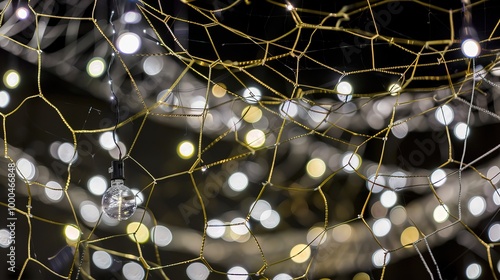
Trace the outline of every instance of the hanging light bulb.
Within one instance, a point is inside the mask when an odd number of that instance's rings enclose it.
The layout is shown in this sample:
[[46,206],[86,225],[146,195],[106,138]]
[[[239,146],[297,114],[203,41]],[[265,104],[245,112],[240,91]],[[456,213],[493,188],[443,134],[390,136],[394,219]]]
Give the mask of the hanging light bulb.
[[471,5],[469,0],[462,0],[464,16],[463,19],[462,27],[460,31],[461,47],[462,52],[466,57],[473,58],[477,57],[481,52],[481,47],[479,42],[479,38],[477,32],[472,24],[472,15],[467,5]]
[[135,213],[137,206],[135,195],[131,189],[124,185],[124,167],[122,159],[117,161],[112,161],[112,166],[110,167],[111,179],[111,187],[106,191],[102,197],[102,208],[105,214],[111,218],[121,221],[130,218]]

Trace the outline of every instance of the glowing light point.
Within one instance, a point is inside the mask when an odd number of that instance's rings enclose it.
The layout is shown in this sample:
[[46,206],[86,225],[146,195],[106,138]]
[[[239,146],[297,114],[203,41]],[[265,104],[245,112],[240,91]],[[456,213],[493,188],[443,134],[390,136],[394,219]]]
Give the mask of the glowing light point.
[[25,7],[19,7],[16,11],[16,15],[19,20],[23,20],[27,18],[28,18],[29,14],[29,10]]
[[465,56],[469,58],[473,58],[477,57],[480,53],[481,52],[481,48],[479,43],[477,40],[470,38],[463,41],[461,47],[462,52]]
[[6,87],[10,89],[13,89],[18,87],[21,79],[19,73],[16,71],[11,69],[11,70],[6,71],[3,77],[3,81]]
[[119,36],[117,40],[117,46],[119,50],[123,53],[128,54],[132,54],[138,51],[141,46],[141,39],[137,34],[130,32],[126,32]]
[[341,81],[337,86],[336,89],[339,94],[347,95],[352,94],[353,89],[351,84],[345,81]]

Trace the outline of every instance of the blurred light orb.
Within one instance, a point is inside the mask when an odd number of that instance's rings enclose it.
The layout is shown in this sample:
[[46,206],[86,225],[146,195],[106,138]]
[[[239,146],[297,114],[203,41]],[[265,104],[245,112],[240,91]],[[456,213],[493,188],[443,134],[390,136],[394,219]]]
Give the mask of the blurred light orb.
[[221,238],[225,233],[227,226],[220,220],[216,219],[212,219],[207,222],[206,234],[210,237],[214,239]]
[[170,244],[173,238],[172,233],[168,227],[161,225],[156,225],[151,228],[151,239],[156,245],[160,247],[164,247]]
[[262,96],[261,90],[255,87],[249,87],[245,89],[243,93],[243,97],[247,103],[251,104],[255,104],[259,102],[261,100]]
[[491,225],[488,230],[488,236],[491,242],[496,242],[500,241],[500,223],[495,223]]
[[435,208],[433,212],[433,216],[434,220],[438,223],[442,223],[446,221],[448,218],[449,217],[448,208],[444,203],[443,205],[439,205]]
[[106,252],[101,250],[96,250],[92,255],[92,260],[95,266],[101,269],[105,270],[110,268],[112,264],[113,261],[111,256],[110,254]]
[[199,262],[193,262],[187,267],[186,272],[187,275],[190,280],[204,280],[208,278],[210,274],[209,270],[203,263]]
[[486,210],[486,201],[483,197],[479,196],[473,196],[468,202],[468,207],[469,211],[473,216],[477,217],[482,215]]
[[324,228],[320,227],[312,227],[308,232],[306,236],[306,239],[308,243],[312,246],[318,246],[322,244],[326,241],[327,237],[327,233]]
[[11,243],[10,230],[4,229],[0,229],[0,247],[4,248],[8,248],[9,247]]
[[46,195],[48,199],[52,202],[57,202],[61,200],[64,194],[62,186],[57,182],[53,181],[50,181],[46,183],[46,188],[44,188],[45,195]]
[[217,98],[221,98],[225,96],[227,92],[227,86],[223,83],[216,83],[212,88],[212,92],[213,96]]
[[387,254],[383,249],[379,249],[373,253],[372,256],[372,262],[375,267],[383,267],[383,266],[388,264],[390,260],[390,253],[387,252]]
[[263,115],[262,111],[259,107],[251,105],[249,105],[243,109],[241,115],[244,120],[249,123],[255,123],[259,121],[262,117]]
[[298,112],[298,105],[294,102],[290,100],[287,100],[280,104],[279,109],[279,113],[282,118],[286,119],[290,118],[294,118],[297,116]]
[[87,64],[87,73],[90,77],[95,78],[100,77],[105,72],[106,68],[106,63],[103,58],[99,57],[93,57]]
[[161,72],[164,66],[163,65],[163,60],[159,57],[153,56],[149,56],[144,60],[143,65],[143,69],[146,74],[150,76],[152,76],[156,75]]
[[19,7],[16,11],[16,15],[19,20],[23,20],[27,18],[28,18],[29,14],[29,12],[28,8],[24,7]]
[[[289,274],[283,273],[281,273],[272,278],[272,280],[289,280],[293,279]],[[289,6],[291,6],[290,4]]]
[[311,248],[306,244],[297,244],[292,248],[290,252],[290,256],[293,262],[298,263],[303,263],[305,262],[310,258],[311,254]]
[[460,122],[456,124],[453,131],[456,138],[460,140],[464,140],[470,133],[470,130],[466,123]]
[[461,47],[462,52],[465,56],[469,58],[473,58],[477,57],[480,53],[481,52],[481,48],[479,43],[477,40],[470,38],[468,38],[462,42]]
[[34,178],[36,174],[36,168],[34,164],[32,162],[25,158],[20,158],[16,163],[17,170],[16,170],[19,176],[28,179],[26,180],[30,180]]
[[396,204],[397,200],[397,196],[395,192],[390,190],[386,191],[384,191],[381,196],[380,201],[383,206],[387,208],[390,208]]
[[14,89],[18,87],[20,83],[21,80],[20,75],[16,70],[11,69],[6,71],[3,77],[3,81],[6,87],[10,89]]
[[78,158],[78,154],[73,144],[68,142],[65,142],[60,145],[57,150],[58,157],[62,162],[67,163],[73,162]]
[[391,129],[391,132],[396,138],[401,139],[402,139],[407,136],[407,135],[409,131],[408,124],[405,122],[398,122],[394,124]]
[[192,157],[194,155],[195,149],[195,148],[192,142],[185,140],[187,141],[182,141],[182,142],[178,144],[177,152],[179,156],[180,157],[184,159],[188,159]]
[[322,159],[318,158],[313,158],[307,163],[306,168],[307,173],[310,177],[314,178],[318,178],[324,175],[324,174],[326,170],[326,164]]
[[247,133],[245,137],[245,141],[250,147],[254,148],[258,148],[264,145],[266,139],[265,134],[262,130],[258,129],[252,129]]
[[401,245],[404,246],[410,246],[410,245],[418,240],[420,236],[419,232],[417,228],[413,226],[411,226],[406,228],[405,228],[401,234],[400,239]]
[[137,52],[141,46],[141,38],[136,34],[132,32],[125,32],[118,37],[116,42],[118,50],[123,53],[128,54],[132,54]]
[[87,181],[87,189],[93,194],[97,196],[101,196],[105,192],[108,187],[108,181],[104,178],[105,177],[100,175],[96,175],[92,177]]
[[466,275],[468,279],[477,279],[481,276],[482,272],[482,268],[479,264],[475,263],[471,263],[473,264],[468,265],[466,269]]
[[342,166],[344,166],[344,171],[351,173],[358,169],[361,165],[361,158],[357,153],[349,152],[348,152],[343,155],[342,160]]
[[99,143],[102,148],[109,151],[110,150],[114,149],[116,146],[115,140],[116,141],[118,141],[118,136],[113,133],[114,132],[109,131],[102,133],[99,137]]
[[240,266],[234,266],[228,270],[227,275],[228,280],[244,280],[248,279],[248,271],[242,267]]
[[135,242],[136,241],[140,243],[144,243],[148,241],[149,239],[149,231],[147,227],[142,223],[138,222],[132,222],[127,225],[126,230],[127,234],[129,234],[129,238],[133,241]]
[[141,19],[142,17],[140,13],[134,10],[132,11],[125,12],[122,16],[122,19],[124,23],[129,24],[134,24],[138,23]]
[[373,232],[375,236],[380,237],[386,236],[390,231],[392,225],[389,219],[385,218],[382,218],[375,221],[372,227]]
[[261,216],[265,211],[270,210],[272,209],[270,203],[265,200],[259,199],[251,204],[249,211],[250,211],[250,215],[253,219],[258,220],[262,219],[261,218]]
[[279,214],[277,211],[270,209],[272,210],[267,210],[263,212],[260,218],[260,222],[262,226],[268,229],[272,229],[278,226],[280,222],[281,219]]
[[341,224],[340,226],[334,227],[331,233],[331,235],[335,241],[336,241],[341,243],[347,241],[351,236],[353,231],[352,227],[348,224]]
[[87,200],[81,203],[79,207],[80,213],[81,217],[82,216],[83,220],[89,223],[95,223],[99,220],[100,212],[100,211],[96,204],[91,201]]
[[328,114],[330,113],[329,110],[321,106],[315,106],[317,105],[313,106],[309,109],[308,114],[310,118],[313,122],[318,123],[326,121]]
[[378,175],[374,174],[370,176],[369,176],[367,181],[366,184],[367,189],[373,193],[378,193],[384,190],[386,183],[385,177]]
[[349,82],[343,81],[339,83],[338,83],[336,87],[336,91],[340,94],[345,95],[349,95],[352,93],[353,89],[352,85]]
[[10,96],[7,91],[1,90],[0,91],[0,108],[5,108],[10,102]]
[[407,174],[401,171],[397,171],[393,173],[392,173],[388,181],[388,185],[393,189],[397,190],[402,188],[406,186],[407,180]]
[[77,241],[80,237],[81,232],[80,231],[78,228],[72,225],[66,225],[64,229],[64,233],[67,239],[73,241]]
[[145,276],[145,272],[141,265],[135,262],[127,262],[122,268],[122,272],[125,279],[130,280],[140,280],[144,279]]
[[241,172],[234,172],[228,179],[228,184],[231,189],[235,191],[240,192],[246,189],[248,185],[249,181],[249,180],[246,174]]
[[232,232],[238,235],[244,235],[248,233],[249,231],[249,226],[245,219],[240,217],[236,217],[238,218],[234,218],[230,223],[230,228]]
[[436,109],[435,114],[436,120],[440,123],[444,125],[449,125],[454,119],[454,112],[452,108],[448,105],[446,104],[441,106]]
[[431,183],[436,187],[440,187],[441,186],[445,183],[447,179],[447,175],[445,171],[442,169],[437,169],[431,174],[430,179]]

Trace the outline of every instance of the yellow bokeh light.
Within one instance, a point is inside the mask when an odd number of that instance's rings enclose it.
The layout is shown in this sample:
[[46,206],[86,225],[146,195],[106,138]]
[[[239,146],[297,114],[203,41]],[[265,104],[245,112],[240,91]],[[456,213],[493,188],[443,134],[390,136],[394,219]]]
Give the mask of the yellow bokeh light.
[[217,83],[219,84],[215,84],[212,88],[212,93],[215,97],[220,98],[224,97],[225,96],[227,91],[226,88],[227,88],[225,84],[221,83]]
[[256,106],[249,105],[243,109],[241,115],[246,122],[250,123],[254,123],[259,121],[262,117],[262,110]]
[[194,154],[195,148],[193,144],[189,141],[183,141],[178,145],[177,152],[180,157],[184,159],[188,159],[192,157]]
[[306,168],[308,175],[314,178],[317,178],[323,176],[326,170],[326,165],[324,161],[318,158],[313,158],[315,159],[312,159],[307,163]]
[[76,226],[72,225],[66,225],[64,231],[64,233],[67,239],[71,241],[75,241],[79,240],[80,236],[80,231]]
[[3,81],[6,87],[12,89],[16,88],[19,86],[20,82],[20,76],[18,72],[14,70],[11,69],[11,70],[6,71],[3,77]]
[[253,148],[257,148],[263,146],[265,142],[266,138],[265,137],[265,133],[261,130],[257,129],[253,129],[246,134],[245,140],[248,145]]
[[308,260],[311,254],[311,250],[310,247],[305,244],[298,244],[293,247],[290,252],[290,256],[292,260],[296,263],[302,263]]
[[136,241],[140,243],[145,243],[149,238],[149,231],[147,227],[143,224],[139,222],[132,222],[127,225],[126,231],[129,236],[134,242]]
[[410,246],[412,245],[407,245],[413,243],[419,239],[419,232],[417,228],[413,226],[409,226],[411,227],[407,227],[402,233],[400,239],[402,245],[405,246]]
[[369,275],[366,273],[364,272],[360,272],[356,274],[353,278],[353,280],[369,280],[371,279]]

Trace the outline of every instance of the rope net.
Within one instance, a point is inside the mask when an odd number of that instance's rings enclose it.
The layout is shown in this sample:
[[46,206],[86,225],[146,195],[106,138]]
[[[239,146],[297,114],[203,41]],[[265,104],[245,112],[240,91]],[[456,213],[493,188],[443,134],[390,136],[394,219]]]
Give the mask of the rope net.
[[[479,1],[474,3],[434,4],[415,1],[335,1],[331,3],[300,3],[269,1],[8,1],[0,1],[0,41],[4,79],[0,96],[4,153],[2,164],[2,221],[0,241],[5,276],[17,279],[399,279],[403,277],[441,279],[498,279],[500,267],[499,250],[499,137],[498,3]],[[118,208],[118,220],[103,212],[102,196],[108,194],[111,161],[123,162],[125,184],[133,194],[134,210],[130,213]],[[460,32],[465,15],[472,15],[481,40],[481,54],[474,58],[465,58],[460,49]]]

